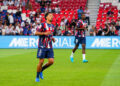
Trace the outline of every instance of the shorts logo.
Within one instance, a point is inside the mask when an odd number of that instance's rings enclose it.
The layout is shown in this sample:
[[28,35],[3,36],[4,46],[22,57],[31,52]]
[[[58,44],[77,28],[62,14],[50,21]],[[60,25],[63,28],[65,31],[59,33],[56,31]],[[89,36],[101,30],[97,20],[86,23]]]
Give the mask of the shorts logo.
[[76,43],[78,43],[78,39],[76,39]]
[[41,56],[42,52],[42,50],[40,48],[38,55],[39,56]]

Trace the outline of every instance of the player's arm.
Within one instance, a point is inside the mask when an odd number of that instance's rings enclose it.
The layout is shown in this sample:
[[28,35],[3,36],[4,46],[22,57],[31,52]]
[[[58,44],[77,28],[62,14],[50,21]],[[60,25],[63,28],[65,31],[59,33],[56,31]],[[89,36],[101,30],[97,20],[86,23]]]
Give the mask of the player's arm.
[[56,41],[55,38],[52,38],[52,41],[55,42]]
[[87,30],[87,28],[85,27],[79,28],[75,27],[76,30]]
[[[55,40],[56,41],[54,37],[52,35],[52,40],[55,44]],[[54,25],[53,26],[54,30],[53,28],[52,32],[53,30],[53,34],[55,30],[54,29],[55,29]]]
[[51,35],[51,32],[50,31],[44,32],[43,33],[44,24],[41,24],[38,28],[37,26],[36,32],[35,30],[34,34],[39,36],[42,35]]
[[51,32],[50,31],[44,32],[40,32],[36,30],[35,35],[51,35]]

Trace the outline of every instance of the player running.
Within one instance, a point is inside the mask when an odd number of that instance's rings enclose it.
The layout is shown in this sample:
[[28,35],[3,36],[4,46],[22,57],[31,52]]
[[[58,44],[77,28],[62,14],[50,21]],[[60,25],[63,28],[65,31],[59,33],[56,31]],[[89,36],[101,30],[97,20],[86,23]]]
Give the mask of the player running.
[[73,56],[76,50],[78,49],[80,43],[82,45],[82,49],[83,59],[83,63],[85,63],[89,61],[85,59],[85,53],[86,41],[85,32],[87,29],[87,23],[85,19],[85,15],[83,13],[81,17],[83,18],[79,20],[78,20],[76,29],[75,38],[75,46],[73,50],[72,51],[70,58],[71,62],[74,62],[74,60]]
[[[55,39],[53,37],[54,26],[52,25],[53,15],[53,14],[49,12],[45,14],[45,16],[46,22],[41,24],[42,25],[38,28],[37,29],[35,33],[35,35],[38,35],[39,37],[39,41],[38,48],[37,57],[39,60],[39,62],[37,66],[37,71],[36,82],[39,82],[40,81],[39,76],[42,80],[43,78],[43,71],[47,68],[51,66],[54,62],[54,54],[52,46],[52,41],[55,42]],[[43,67],[44,59],[47,58],[48,59],[48,63],[46,63]]]

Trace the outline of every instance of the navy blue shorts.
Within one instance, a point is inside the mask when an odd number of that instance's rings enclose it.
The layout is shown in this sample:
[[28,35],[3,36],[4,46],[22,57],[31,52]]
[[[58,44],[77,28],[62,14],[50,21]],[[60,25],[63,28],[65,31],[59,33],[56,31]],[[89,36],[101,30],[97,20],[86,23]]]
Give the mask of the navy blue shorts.
[[52,48],[38,48],[37,57],[38,58],[42,59],[47,58],[47,59],[50,58],[54,58],[54,53]]
[[75,45],[84,44],[86,44],[86,38],[84,37],[75,37]]

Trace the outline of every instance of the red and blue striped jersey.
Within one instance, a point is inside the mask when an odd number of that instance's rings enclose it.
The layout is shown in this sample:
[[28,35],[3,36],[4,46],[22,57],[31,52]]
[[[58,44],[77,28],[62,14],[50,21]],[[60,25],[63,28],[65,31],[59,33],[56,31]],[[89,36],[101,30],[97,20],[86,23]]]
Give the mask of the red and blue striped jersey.
[[[85,37],[85,30],[76,30],[75,35],[77,37]],[[87,27],[87,22],[82,20],[79,20],[77,23],[77,27],[82,28],[83,27]]]
[[52,35],[43,35],[39,36],[38,47],[45,48],[52,48],[52,40],[54,29],[54,25],[53,24],[43,23],[37,28],[37,31],[41,32],[45,32],[50,31],[52,32]]

